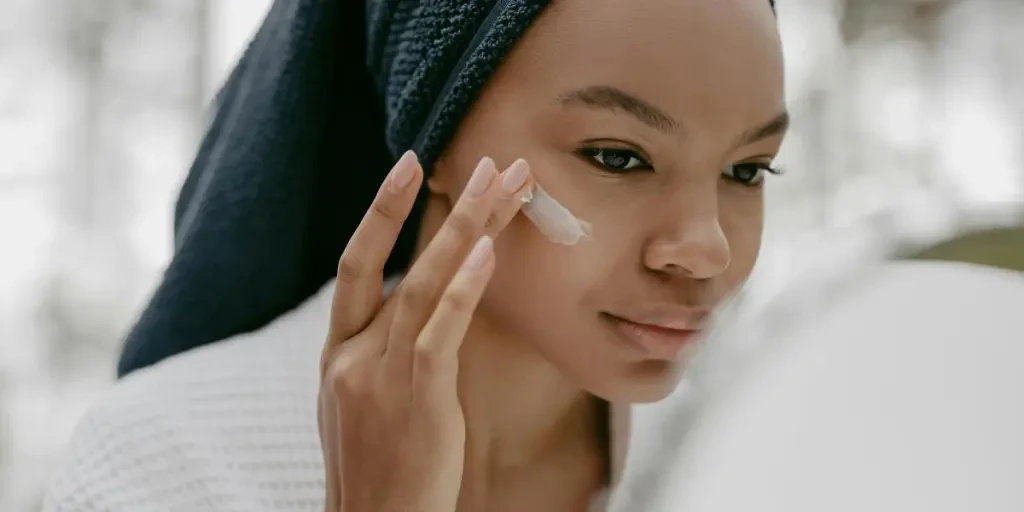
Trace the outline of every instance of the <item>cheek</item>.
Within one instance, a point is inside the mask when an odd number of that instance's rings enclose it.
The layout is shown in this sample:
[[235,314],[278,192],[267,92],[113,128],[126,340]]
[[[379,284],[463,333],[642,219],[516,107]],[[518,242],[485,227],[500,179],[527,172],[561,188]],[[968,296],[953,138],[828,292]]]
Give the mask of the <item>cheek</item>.
[[516,217],[495,241],[496,268],[481,305],[482,312],[501,329],[533,343],[550,359],[565,362],[566,358],[586,352],[586,346],[577,346],[586,342],[598,320],[589,299],[594,296],[613,273],[614,261],[607,251],[603,251],[596,240],[585,241],[575,246],[562,246],[550,242],[521,215]]
[[588,294],[588,287],[596,280],[591,273],[595,272],[593,262],[579,246],[569,247],[556,245],[546,240],[526,219],[519,216],[495,239],[496,269],[478,311],[488,323],[513,339],[526,343],[528,347],[556,366],[563,373],[579,383],[588,381],[586,368],[581,368],[582,355],[587,353],[593,320],[580,300]]
[[756,262],[760,250],[763,228],[763,193],[759,191],[740,191],[723,195],[720,210],[721,226],[730,246],[730,264],[725,276],[732,286],[738,286],[748,278]]
[[674,366],[664,361],[643,361],[625,353],[613,342],[597,314],[599,304],[607,303],[609,285],[617,275],[621,282],[624,254],[637,251],[636,246],[626,249],[597,238],[573,247],[558,246],[547,241],[525,219],[517,218],[495,241],[497,264],[494,275],[479,310],[489,324],[518,340],[528,343],[530,348],[553,365],[572,382],[589,392],[607,399],[625,402],[652,401],[662,398],[674,387]]
[[538,312],[550,312],[550,316],[565,315],[578,305],[580,296],[585,295],[587,283],[593,282],[593,275],[597,270],[592,259],[587,254],[586,242],[576,246],[561,246],[548,241],[523,215],[517,215],[495,241],[496,267],[485,300],[495,308],[516,315],[518,321],[543,322],[544,318],[522,318],[526,316],[536,316]]

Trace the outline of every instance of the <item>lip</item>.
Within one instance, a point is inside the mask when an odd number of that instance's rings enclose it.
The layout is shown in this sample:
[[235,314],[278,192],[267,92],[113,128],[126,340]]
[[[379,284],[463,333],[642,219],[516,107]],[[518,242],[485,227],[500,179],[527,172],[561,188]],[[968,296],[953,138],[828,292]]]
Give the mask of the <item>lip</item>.
[[618,338],[633,348],[640,351],[649,357],[667,360],[676,360],[684,348],[695,342],[700,331],[692,329],[683,329],[659,325],[639,323],[606,313],[602,313],[602,315]]

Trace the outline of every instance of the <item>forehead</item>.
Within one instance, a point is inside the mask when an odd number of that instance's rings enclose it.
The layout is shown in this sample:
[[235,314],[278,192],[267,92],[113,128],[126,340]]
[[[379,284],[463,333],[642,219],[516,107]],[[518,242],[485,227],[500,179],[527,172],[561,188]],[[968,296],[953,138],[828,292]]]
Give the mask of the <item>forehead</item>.
[[614,86],[630,92],[657,106],[682,122],[696,121],[704,125],[763,122],[783,110],[783,68],[778,30],[768,0],[556,0],[525,36],[511,57],[508,67],[515,69],[513,80],[533,94],[551,96],[576,88],[597,84]]

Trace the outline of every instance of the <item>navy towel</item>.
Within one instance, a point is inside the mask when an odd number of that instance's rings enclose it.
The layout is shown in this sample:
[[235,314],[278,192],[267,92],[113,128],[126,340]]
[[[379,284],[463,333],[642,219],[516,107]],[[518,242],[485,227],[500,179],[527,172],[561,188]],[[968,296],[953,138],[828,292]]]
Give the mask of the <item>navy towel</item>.
[[[398,154],[413,147],[428,171],[487,79],[547,2],[518,0],[368,0],[364,3],[335,0],[277,0],[218,96],[214,115],[176,204],[174,254],[159,286],[128,336],[118,367],[120,376],[186,350],[261,327],[305,300],[334,275],[337,259]],[[403,234],[387,270],[403,269],[411,256],[416,226],[413,222]]]

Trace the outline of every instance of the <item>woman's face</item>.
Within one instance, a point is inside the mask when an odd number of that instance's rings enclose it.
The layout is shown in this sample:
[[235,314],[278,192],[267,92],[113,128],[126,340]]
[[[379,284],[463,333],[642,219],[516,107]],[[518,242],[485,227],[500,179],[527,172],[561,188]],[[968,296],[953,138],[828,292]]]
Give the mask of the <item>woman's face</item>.
[[[538,184],[575,214],[593,225],[593,237],[574,246],[553,245],[521,214],[496,239],[497,269],[478,313],[485,321],[534,345],[536,350],[584,389],[609,400],[638,402],[660,399],[674,388],[677,372],[673,371],[687,353],[683,330],[701,329],[709,310],[744,283],[756,261],[762,232],[764,179],[786,131],[781,49],[769,0],[557,0],[522,39],[490,83],[438,164],[436,176],[456,196],[480,157],[491,156],[502,168],[521,156],[528,160]],[[629,321],[663,328],[637,326]]]

